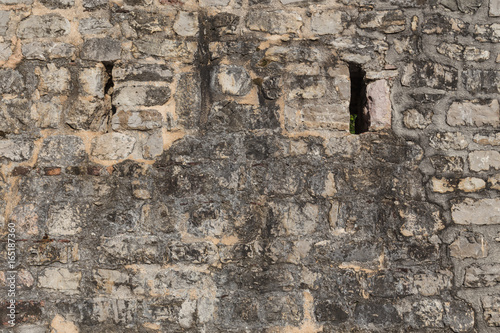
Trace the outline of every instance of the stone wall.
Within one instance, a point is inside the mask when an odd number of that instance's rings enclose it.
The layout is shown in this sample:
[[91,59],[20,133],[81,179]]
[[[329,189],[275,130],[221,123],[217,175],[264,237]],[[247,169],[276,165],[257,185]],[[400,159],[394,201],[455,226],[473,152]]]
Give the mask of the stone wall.
[[[500,326],[500,69],[500,0],[483,0],[0,0],[0,230],[0,288],[8,295],[8,224],[15,225],[17,287],[15,332],[496,332]],[[9,298],[2,295],[0,332],[12,332],[8,319]]]

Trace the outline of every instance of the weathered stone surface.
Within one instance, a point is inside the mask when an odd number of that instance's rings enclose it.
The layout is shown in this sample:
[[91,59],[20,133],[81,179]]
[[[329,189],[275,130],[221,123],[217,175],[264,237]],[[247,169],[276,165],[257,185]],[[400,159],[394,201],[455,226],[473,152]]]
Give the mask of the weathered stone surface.
[[338,34],[342,32],[344,28],[342,22],[342,13],[337,11],[324,11],[313,14],[311,20],[311,29],[314,33],[319,35]]
[[62,109],[61,100],[55,96],[54,98],[40,101],[32,106],[31,113],[31,117],[37,127],[44,128],[57,128],[59,124],[61,117],[62,113]]
[[376,29],[381,31],[385,33],[395,33],[400,32],[405,30],[406,18],[402,11],[398,10],[392,11],[369,11],[361,13],[358,19],[357,24],[359,28],[366,29]]
[[166,65],[160,64],[145,64],[125,62],[117,63],[113,68],[112,73],[113,78],[116,82],[125,81],[138,81],[142,82],[147,81],[159,81],[172,82],[174,73],[171,68]]
[[488,182],[491,189],[500,190],[500,173],[488,178]]
[[81,20],[78,27],[80,33],[85,34],[83,35],[92,34],[96,34],[105,33],[107,32],[113,27],[109,21],[104,19],[92,17],[89,18]]
[[475,39],[481,42],[489,42],[496,43],[500,42],[500,24],[496,23],[492,23],[494,24],[478,24],[474,25],[474,31],[473,35]]
[[390,91],[389,86],[386,80],[376,80],[376,81],[369,83],[366,88],[366,94],[367,102],[363,112],[368,115],[370,122],[369,129],[375,131],[391,128],[392,112],[392,106],[390,98]]
[[131,108],[141,106],[148,106],[163,105],[170,99],[171,93],[170,89],[167,87],[143,86],[133,85],[131,86],[127,86],[117,89],[113,99],[113,104],[118,107]]
[[27,160],[31,158],[33,150],[33,143],[29,141],[21,140],[0,140],[0,157],[2,157],[12,161],[18,162]]
[[447,117],[447,123],[452,126],[468,125],[469,126],[482,126],[486,125],[497,126],[500,124],[500,107],[497,99],[492,100],[453,102],[448,110]]
[[135,145],[136,139],[130,136],[124,134],[118,133],[108,133],[95,138],[92,142],[92,155],[99,159],[108,160],[113,160],[125,158],[131,153]]
[[49,236],[69,236],[77,234],[81,231],[81,218],[84,217],[81,210],[77,207],[73,207],[70,203],[65,205],[51,206],[49,209],[48,215],[46,223]]
[[154,110],[146,110],[142,111],[120,111],[112,117],[112,126],[113,130],[150,130],[162,127],[163,121],[162,115],[158,112]]
[[433,192],[444,193],[452,192],[455,190],[455,186],[452,185],[448,179],[444,178],[439,178],[433,177],[431,180],[431,184]]
[[436,49],[438,53],[445,55],[452,59],[456,60],[460,60],[463,59],[463,54],[465,49],[463,45],[458,44],[442,42]]
[[53,290],[70,294],[76,294],[80,291],[78,290],[82,276],[82,272],[72,272],[66,268],[46,268],[41,274],[39,278],[39,286],[42,288]]
[[468,24],[463,20],[442,15],[443,14],[432,14],[426,18],[422,25],[422,32],[426,34],[456,34],[465,35],[467,32]]
[[176,33],[181,36],[195,36],[198,32],[198,17],[197,13],[190,12],[180,11],[177,18],[176,22],[174,24],[173,28]]
[[28,59],[44,60],[62,58],[71,58],[75,53],[75,47],[70,44],[58,42],[33,42],[33,43],[22,44],[22,52],[24,56]]
[[57,67],[54,63],[49,63],[46,68],[38,69],[35,71],[39,76],[39,83],[38,88],[41,94],[54,93],[62,93],[66,91],[70,88],[70,79],[71,79],[69,70],[63,67]]
[[10,69],[0,69],[0,92],[4,94],[7,93],[19,93],[24,87],[24,81],[22,75],[17,71]]
[[66,166],[77,165],[84,161],[87,155],[85,151],[85,147],[82,139],[76,136],[66,135],[57,135],[48,138],[43,141],[43,144],[38,156],[38,164],[41,166]]
[[451,256],[461,259],[470,258],[475,258],[475,259],[487,257],[488,254],[486,241],[485,241],[483,236],[479,234],[478,235],[470,234],[471,235],[459,236],[449,247]]
[[211,75],[211,87],[216,91],[226,94],[238,96],[242,96],[248,94],[252,87],[252,82],[250,77],[247,71],[243,67],[237,66],[232,65],[232,66],[223,65],[214,69]]
[[50,8],[51,9],[65,9],[74,6],[74,0],[41,0],[40,2],[46,7]]
[[494,286],[500,283],[500,265],[496,264],[492,264],[490,265],[483,265],[481,266],[475,265],[466,269],[465,274],[464,284],[469,287],[487,287]]
[[57,14],[48,14],[41,16],[33,15],[22,21],[20,23],[17,30],[17,34],[22,38],[28,39],[33,38],[60,37],[69,34],[70,30],[70,22],[65,18]]
[[485,188],[486,183],[485,182],[485,181],[479,178],[472,177],[468,177],[463,179],[459,181],[458,187],[459,189],[465,192],[475,192]]
[[465,89],[470,92],[475,94],[482,93],[482,94],[489,93],[496,93],[500,92],[500,71],[493,70],[471,69],[462,72],[464,79]]
[[497,0],[489,0],[489,16],[500,16],[500,2]]
[[475,200],[470,198],[466,198],[453,204],[451,208],[452,218],[455,223],[465,225],[470,224],[481,225],[496,224],[500,224],[500,199],[497,198],[493,199],[485,199]]
[[465,136],[460,132],[446,132],[442,133],[437,133],[433,135],[429,138],[429,145],[434,148],[440,150],[449,150],[453,149],[458,150],[467,148],[468,142]]
[[500,326],[500,297],[496,296],[485,296],[481,298],[483,310],[483,315],[484,319],[489,326],[496,327]]
[[479,134],[475,134],[473,138],[473,142],[483,145],[489,145],[496,146],[500,145],[500,133],[494,133],[487,136],[486,136]]
[[427,127],[431,122],[432,114],[429,114],[425,115],[415,109],[411,109],[404,112],[404,116],[403,121],[405,127],[412,129],[423,129]]
[[298,14],[293,12],[277,11],[268,12],[266,11],[251,11],[246,18],[246,25],[250,30],[266,32],[274,34],[298,33],[303,24],[302,19]]
[[455,333],[467,332],[473,329],[475,322],[473,309],[463,301],[453,301],[451,302],[445,302],[444,304],[445,314],[443,320],[446,325],[450,327]]
[[138,51],[143,54],[172,59],[179,59],[183,62],[189,63],[193,61],[194,54],[197,49],[196,43],[184,41],[170,40],[168,39],[152,37],[153,38],[145,38],[135,41],[134,44]]
[[457,90],[458,70],[450,66],[447,66],[430,62],[426,62],[424,63],[420,62],[418,63],[412,63],[405,66],[401,80],[401,84],[405,86],[420,87],[426,87],[450,90]]
[[469,163],[471,171],[487,171],[491,169],[500,169],[500,152],[496,151],[474,151],[469,154]]
[[80,57],[83,59],[97,61],[113,61],[121,59],[121,43],[117,40],[109,38],[94,38],[86,41],[82,44]]

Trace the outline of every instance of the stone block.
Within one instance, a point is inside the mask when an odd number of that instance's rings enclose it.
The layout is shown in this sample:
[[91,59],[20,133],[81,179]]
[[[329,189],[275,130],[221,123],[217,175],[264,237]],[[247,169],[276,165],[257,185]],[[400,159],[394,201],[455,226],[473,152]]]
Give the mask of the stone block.
[[500,71],[485,69],[469,69],[462,72],[463,81],[465,88],[469,93],[478,94],[495,94],[500,92]]
[[57,42],[31,42],[33,43],[22,44],[22,53],[26,59],[39,60],[45,61],[50,59],[65,58],[72,58],[76,52],[76,48],[72,45],[67,43]]
[[500,43],[500,24],[496,23],[492,24],[478,24],[474,25],[473,35],[476,40],[480,42],[487,43]]
[[124,86],[116,89],[112,100],[113,104],[119,108],[127,109],[136,108],[142,106],[146,106],[146,107],[165,104],[171,98],[171,90],[167,87],[146,86],[134,85]]
[[86,40],[83,44],[82,43],[80,56],[82,59],[102,62],[103,61],[113,61],[121,59],[121,45],[120,41],[115,39],[109,38],[94,38]]
[[500,146],[500,133],[491,133],[486,136],[481,134],[475,134],[473,138],[473,142],[483,145],[485,145]]
[[46,15],[32,15],[20,22],[17,31],[17,36],[24,39],[41,38],[54,38],[68,35],[70,31],[70,22],[65,18],[58,14],[48,14]]
[[118,133],[107,133],[93,139],[92,142],[92,155],[99,159],[106,160],[114,160],[126,158],[127,156],[131,154],[133,149],[136,142],[135,138],[124,134]]
[[475,200],[470,198],[466,198],[460,201],[456,201],[451,208],[452,219],[456,224],[467,225],[481,225],[500,224],[500,198]]
[[487,171],[491,169],[496,169],[496,170],[500,169],[500,152],[496,151],[474,151],[469,154],[469,166],[472,171]]
[[488,60],[490,57],[490,51],[484,49],[476,48],[478,47],[466,46],[464,52],[464,59],[467,61],[472,61],[479,62]]
[[246,24],[249,30],[266,32],[274,34],[298,33],[303,25],[303,21],[299,14],[293,12],[277,11],[260,11],[250,11],[246,19]]
[[401,78],[401,83],[403,86],[420,87],[427,87],[448,90],[456,90],[458,81],[458,70],[450,66],[443,65],[432,62],[413,62],[415,63],[410,63],[405,66]]
[[422,24],[422,32],[426,34],[439,34],[466,35],[468,32],[468,28],[469,24],[460,19],[447,16],[440,14],[431,14],[425,18]]
[[485,181],[482,179],[474,177],[466,177],[468,178],[461,179],[459,183],[458,184],[458,189],[459,189],[465,192],[475,192],[484,189],[486,185]]
[[464,285],[467,287],[471,287],[475,288],[482,287],[492,287],[498,285],[500,282],[500,264],[489,264],[487,265],[474,265],[466,268],[465,272]]
[[366,94],[367,102],[363,111],[370,121],[369,128],[370,131],[376,131],[391,128],[392,112],[392,106],[390,96],[390,91],[389,86],[386,80],[377,80],[367,84],[366,89]]
[[52,99],[41,100],[37,102],[32,106],[31,113],[31,117],[37,127],[42,128],[57,128],[59,124],[61,118],[62,110],[61,100],[57,97],[53,97]]
[[60,94],[66,92],[70,88],[70,84],[71,76],[69,70],[63,67],[58,67],[53,63],[49,63],[45,68],[34,70],[39,76],[39,82],[38,89],[42,95],[49,93],[56,93]]
[[58,166],[63,167],[81,164],[86,158],[85,146],[81,138],[76,136],[66,135],[57,135],[46,138],[44,141],[38,157],[38,166]]
[[236,96],[243,96],[249,93],[252,87],[252,83],[251,78],[247,71],[243,67],[234,65],[222,65],[215,67],[211,73],[211,85],[212,89],[218,92],[225,94]]
[[338,34],[342,32],[344,28],[342,22],[342,12],[338,11],[321,11],[323,12],[318,12],[312,15],[311,20],[311,29],[314,34],[321,35]]
[[113,79],[115,82],[130,81],[137,81],[142,82],[159,81],[170,82],[173,80],[174,74],[172,70],[167,65],[159,64],[146,64],[130,62],[121,62],[114,65],[112,72]]
[[444,132],[442,133],[437,133],[432,135],[429,139],[429,145],[435,149],[440,150],[445,150],[445,151],[454,149],[459,150],[467,148],[468,142],[465,136],[460,132]]
[[0,93],[4,94],[9,93],[18,93],[22,91],[24,87],[24,80],[22,76],[18,71],[10,69],[0,69]]
[[141,111],[120,111],[115,114],[112,119],[112,126],[113,130],[137,130],[146,131],[151,130],[162,127],[163,121],[162,115],[158,112],[154,110],[145,110]]
[[449,247],[451,256],[459,259],[472,258],[476,259],[481,258],[485,258],[488,254],[486,241],[484,240],[484,236],[480,234],[471,234],[467,235],[462,235],[456,238],[453,243]]
[[190,12],[180,11],[177,17],[176,21],[173,26],[173,30],[180,36],[195,36],[198,32],[198,16],[196,12]]
[[150,56],[164,57],[168,59],[174,59],[179,60],[185,63],[191,63],[194,59],[194,55],[197,50],[197,43],[195,42],[172,40],[154,37],[144,38],[133,42],[138,52],[145,55]]
[[12,161],[16,162],[20,162],[28,160],[31,158],[33,150],[33,143],[29,141],[17,139],[17,140],[11,139],[6,140],[0,140],[0,158],[5,158]]
[[485,296],[481,298],[481,301],[483,309],[483,317],[489,327],[500,327],[500,297],[493,295],[491,296]]
[[394,10],[390,11],[371,11],[361,12],[358,18],[357,23],[358,27],[364,29],[375,29],[383,32],[389,34],[393,33],[397,33],[405,30],[406,21],[406,17],[401,10]]
[[7,61],[12,54],[11,45],[10,43],[0,43],[0,61]]
[[500,1],[498,0],[489,0],[489,16],[496,17],[500,16]]
[[41,3],[46,7],[52,9],[66,9],[70,7],[74,6],[74,0],[40,0]]
[[488,125],[496,127],[500,124],[500,107],[497,99],[492,100],[483,100],[461,101],[453,102],[450,106],[447,113],[447,123],[451,126],[488,126]]
[[78,28],[79,32],[84,35],[95,34],[108,33],[113,26],[111,24],[108,20],[100,18],[91,17],[84,19],[80,20]]
[[424,114],[415,109],[410,109],[406,111],[405,111],[403,115],[403,123],[406,128],[413,129],[424,129],[429,125],[432,123],[432,114],[430,113]]
[[82,272],[72,272],[65,268],[46,268],[39,277],[39,287],[43,288],[57,291],[70,294],[78,294],[81,280],[82,276]]
[[455,333],[463,333],[468,332],[472,330],[475,324],[474,311],[468,304],[463,301],[453,301],[449,302],[443,302],[445,313],[443,320],[445,324],[451,328]]
[[72,236],[77,234],[81,232],[81,226],[82,222],[81,219],[85,216],[81,208],[76,206],[72,204],[68,204],[64,205],[56,205],[50,206],[46,223],[47,228],[49,236],[55,237],[60,236]]

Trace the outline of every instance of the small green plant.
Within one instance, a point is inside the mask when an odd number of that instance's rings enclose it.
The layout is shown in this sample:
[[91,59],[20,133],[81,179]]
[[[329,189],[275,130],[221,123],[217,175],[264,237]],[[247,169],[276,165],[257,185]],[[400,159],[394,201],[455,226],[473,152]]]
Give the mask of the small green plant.
[[357,116],[357,114],[351,114],[350,117],[350,121],[349,130],[351,134],[355,134],[356,133],[355,130],[355,124]]

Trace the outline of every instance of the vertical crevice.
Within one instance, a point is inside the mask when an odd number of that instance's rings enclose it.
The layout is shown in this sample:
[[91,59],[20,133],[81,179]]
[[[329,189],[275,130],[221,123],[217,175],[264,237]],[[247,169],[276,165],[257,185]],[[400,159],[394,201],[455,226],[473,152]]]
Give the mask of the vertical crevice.
[[349,108],[350,112],[350,132],[353,134],[359,134],[368,131],[370,122],[369,118],[369,114],[364,112],[364,109],[366,105],[366,88],[365,75],[366,73],[359,64],[353,63],[349,63],[349,69],[351,85],[351,95]]
[[114,65],[113,62],[102,62],[106,70],[107,78],[108,78],[105,85],[104,90],[104,94],[109,96],[110,97],[111,111],[108,117],[108,125],[107,123],[108,132],[110,131],[112,118],[116,113],[116,108],[113,103],[114,82],[112,73]]
[[198,16],[199,20],[198,48],[197,53],[198,56],[197,61],[197,65],[200,77],[201,97],[201,110],[199,124],[203,128],[208,120],[211,105],[210,78],[210,71],[211,71],[209,47],[211,30],[207,13],[200,12]]

